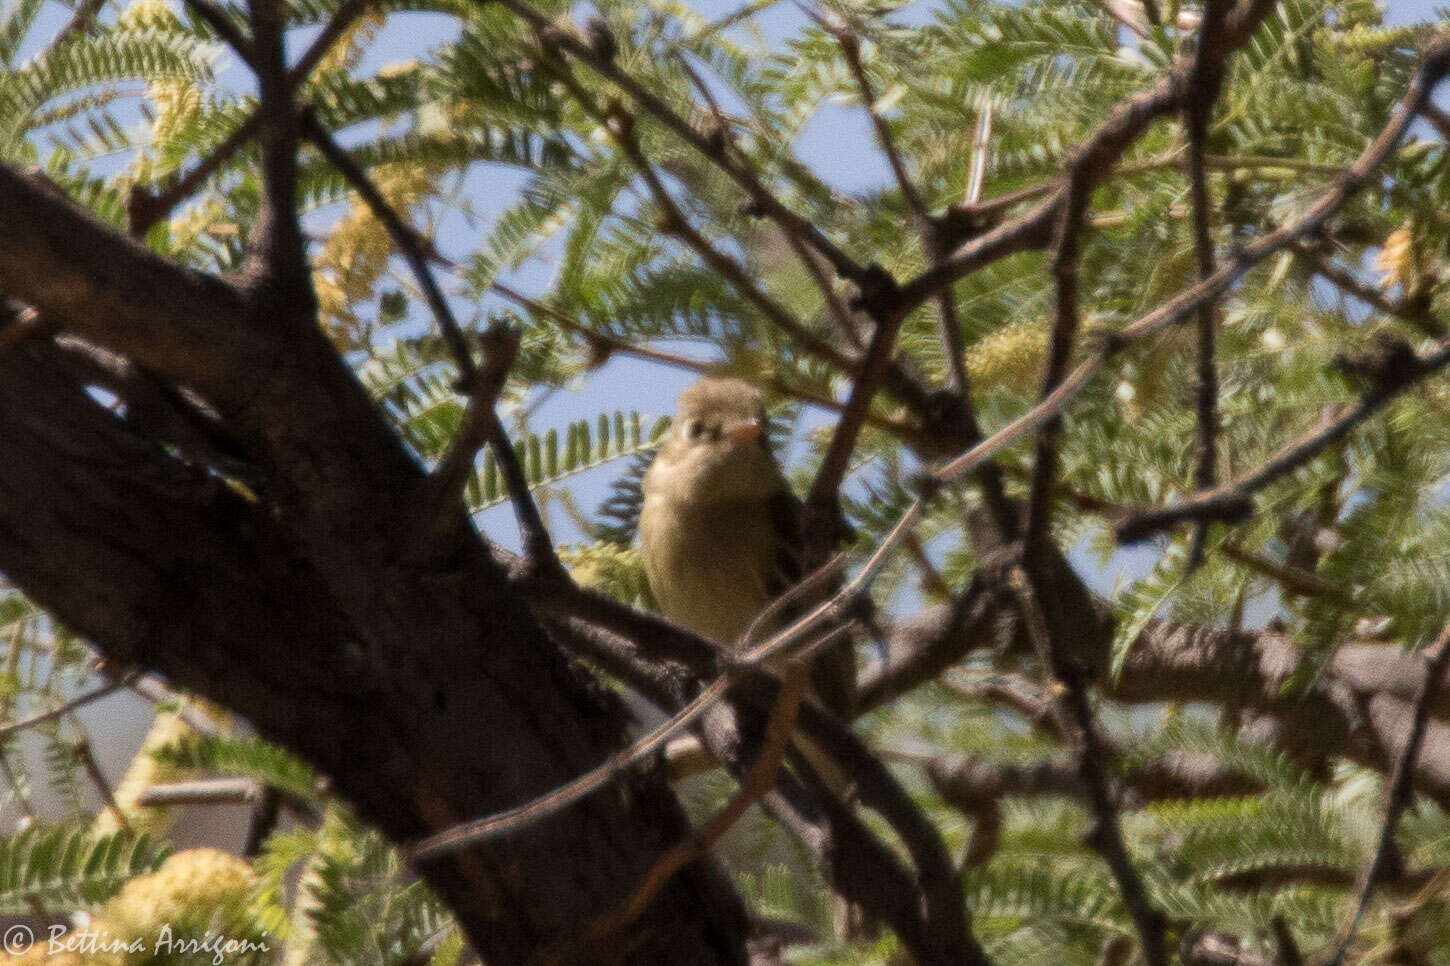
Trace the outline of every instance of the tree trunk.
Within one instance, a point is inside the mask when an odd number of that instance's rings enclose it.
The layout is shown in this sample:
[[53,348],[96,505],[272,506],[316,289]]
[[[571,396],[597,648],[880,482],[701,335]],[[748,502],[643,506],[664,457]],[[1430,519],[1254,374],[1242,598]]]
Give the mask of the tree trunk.
[[[386,551],[408,546],[410,519],[403,499],[422,476],[403,456],[371,463],[373,481],[375,525],[316,541],[329,573],[312,562],[297,538],[329,513],[327,481],[318,478],[318,499],[297,489],[252,502],[201,469],[187,465],[92,400],[53,344],[37,340],[11,348],[0,361],[0,570],[118,665],[148,667],[247,716],[262,734],[313,761],[366,819],[400,843],[524,801],[582,772],[619,748],[626,721],[623,708],[553,647],[479,541],[461,527],[451,544],[407,557]],[[634,773],[553,819],[423,869],[490,966],[531,960],[540,950],[578,938],[589,922],[622,904],[657,856],[688,833],[684,817],[661,772]],[[715,867],[703,862],[681,874],[610,952],[632,963],[739,963],[745,961],[743,906]],[[385,428],[377,420],[348,439],[333,428],[316,476],[341,446],[360,458]],[[331,491],[331,499],[357,499],[359,479]],[[348,410],[335,395],[324,422]],[[265,428],[285,433],[286,421],[272,419]],[[306,454],[293,437],[287,450]]]

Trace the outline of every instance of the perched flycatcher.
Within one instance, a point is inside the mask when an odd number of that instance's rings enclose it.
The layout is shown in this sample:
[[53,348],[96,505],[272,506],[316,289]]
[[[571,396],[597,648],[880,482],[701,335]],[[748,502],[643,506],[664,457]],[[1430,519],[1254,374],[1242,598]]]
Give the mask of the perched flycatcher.
[[[664,616],[693,632],[730,645],[742,645],[741,637],[769,603],[802,579],[802,505],[789,488],[764,434],[766,415],[761,393],[750,385],[737,379],[706,378],[695,383],[680,396],[676,418],[643,482],[644,501],[639,526],[645,569],[650,586]],[[811,665],[813,696],[847,721],[851,719],[855,677],[854,654],[849,638],[844,634]],[[819,600],[800,602],[757,633],[755,643]]]

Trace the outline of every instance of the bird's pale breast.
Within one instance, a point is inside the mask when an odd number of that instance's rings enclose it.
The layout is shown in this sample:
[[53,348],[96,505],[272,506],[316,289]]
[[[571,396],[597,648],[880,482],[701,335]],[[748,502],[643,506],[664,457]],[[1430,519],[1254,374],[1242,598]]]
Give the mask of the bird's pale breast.
[[769,567],[773,566],[772,534],[766,504],[759,502],[686,504],[652,495],[646,497],[640,520],[640,533],[649,580],[664,616],[700,635],[734,644],[769,602]]

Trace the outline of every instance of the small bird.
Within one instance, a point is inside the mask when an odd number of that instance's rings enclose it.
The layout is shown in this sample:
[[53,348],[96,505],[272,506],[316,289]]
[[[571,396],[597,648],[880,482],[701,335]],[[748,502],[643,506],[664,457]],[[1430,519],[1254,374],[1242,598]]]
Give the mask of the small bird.
[[[704,378],[681,393],[672,427],[643,481],[644,500],[639,529],[647,580],[664,616],[691,631],[729,645],[743,645],[741,638],[764,609],[803,577],[803,505],[791,491],[768,445],[765,404],[758,389],[738,379]],[[845,633],[811,664],[811,689],[818,701],[848,722],[852,715],[855,669],[854,650]],[[818,599],[786,609],[780,620],[758,630],[757,638],[775,630]]]

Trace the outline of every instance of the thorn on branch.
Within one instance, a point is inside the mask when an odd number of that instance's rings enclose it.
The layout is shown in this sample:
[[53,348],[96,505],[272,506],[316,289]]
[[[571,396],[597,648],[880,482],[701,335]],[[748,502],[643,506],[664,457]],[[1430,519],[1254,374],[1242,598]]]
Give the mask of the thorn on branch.
[[1414,800],[1414,773],[1429,721],[1431,708],[1440,682],[1450,664],[1450,625],[1445,626],[1431,645],[1422,653],[1423,677],[1420,690],[1411,713],[1411,719],[1404,745],[1396,759],[1385,793],[1384,811],[1375,852],[1360,875],[1353,912],[1341,930],[1329,963],[1338,966],[1344,962],[1359,925],[1378,886],[1394,879],[1403,872],[1403,862],[1395,838],[1399,821]]
[[924,504],[933,501],[940,493],[945,484],[937,474],[922,471],[913,475],[906,480],[908,489],[916,494],[918,499]]
[[586,38],[590,48],[594,54],[601,62],[608,63],[614,61],[618,51],[618,43],[608,25],[602,18],[594,17],[587,21],[586,28]]
[[864,269],[860,277],[856,279],[858,293],[851,301],[850,306],[854,309],[864,311],[874,319],[879,320],[894,310],[898,290],[898,286],[893,276],[878,263],[873,262]]
[[1407,341],[1400,337],[1389,333],[1378,333],[1376,348],[1368,353],[1356,355],[1341,353],[1335,355],[1330,362],[1331,370],[1362,380],[1371,393],[1392,394],[1407,386],[1423,374],[1423,364]]

